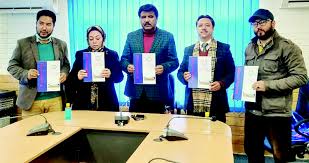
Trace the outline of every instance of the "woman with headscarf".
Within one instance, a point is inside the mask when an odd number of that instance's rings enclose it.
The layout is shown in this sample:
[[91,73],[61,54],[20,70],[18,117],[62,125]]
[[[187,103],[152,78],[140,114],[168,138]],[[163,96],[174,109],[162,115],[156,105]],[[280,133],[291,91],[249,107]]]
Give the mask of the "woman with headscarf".
[[[117,96],[114,85],[114,83],[118,83],[122,81],[123,77],[122,71],[120,66],[119,59],[117,52],[109,49],[104,46],[106,35],[103,29],[99,26],[92,26],[87,29],[87,40],[89,47],[83,50],[77,51],[75,57],[76,58],[66,84],[67,98],[68,102],[72,104],[72,109],[79,110],[90,110],[113,111],[119,111],[119,104]],[[83,80],[88,74],[83,68],[83,52],[104,52],[105,64],[105,68],[102,70],[100,75],[105,78],[105,82],[83,82]]]

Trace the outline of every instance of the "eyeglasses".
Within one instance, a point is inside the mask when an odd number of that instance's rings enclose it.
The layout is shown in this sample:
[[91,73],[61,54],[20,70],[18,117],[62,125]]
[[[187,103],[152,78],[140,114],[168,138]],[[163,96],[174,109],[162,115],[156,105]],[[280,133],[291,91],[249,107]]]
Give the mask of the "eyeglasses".
[[268,20],[264,20],[256,21],[251,23],[251,26],[256,27],[259,25],[261,26],[265,26],[268,21],[270,21],[270,19],[266,19]]

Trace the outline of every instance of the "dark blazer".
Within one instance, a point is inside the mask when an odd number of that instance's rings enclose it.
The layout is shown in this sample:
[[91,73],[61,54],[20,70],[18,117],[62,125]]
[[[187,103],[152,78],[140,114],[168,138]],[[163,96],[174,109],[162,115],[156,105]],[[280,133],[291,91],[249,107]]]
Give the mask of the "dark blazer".
[[[38,56],[38,49],[35,35],[29,37],[25,38],[17,41],[17,45],[9,62],[8,68],[7,69],[10,74],[19,81],[19,94],[16,103],[18,107],[25,110],[29,110],[33,103],[37,94],[37,79],[28,80],[27,76],[29,69],[37,69],[37,62],[39,61]],[[69,74],[70,66],[69,62],[67,58],[67,46],[65,42],[59,39],[52,37],[52,43],[54,51],[55,60],[60,60],[60,69],[61,73]],[[63,91],[61,91],[61,95],[64,95]],[[62,85],[61,86],[61,90],[63,90]],[[65,101],[63,98],[63,102]],[[64,98],[64,96],[61,97]]]
[[178,68],[179,64],[178,60],[175,46],[175,42],[172,34],[166,31],[157,28],[152,46],[149,53],[156,53],[156,65],[161,65],[165,68],[163,74],[156,76],[156,85],[135,85],[134,82],[133,75],[127,72],[127,67],[129,64],[133,64],[133,53],[143,53],[144,51],[143,34],[143,30],[141,29],[132,32],[128,34],[127,38],[121,59],[122,70],[126,72],[128,76],[127,75],[127,80],[125,90],[125,95],[132,98],[140,98],[140,97],[144,88],[147,97],[151,100],[158,100],[166,102],[168,98],[168,92],[170,91],[168,88],[168,75],[172,72]]
[[[214,115],[219,114],[223,114],[229,111],[229,107],[228,103],[226,90],[234,81],[235,67],[231,52],[230,53],[229,45],[227,44],[222,43],[218,41],[217,44],[217,50],[216,54],[217,60],[214,75],[214,81],[220,81],[223,83],[223,87],[218,91],[213,92],[212,97],[211,108],[210,112],[211,116]],[[188,64],[189,56],[192,56],[194,45],[185,48],[184,55],[184,57],[177,74],[179,81],[186,85],[185,102],[185,108],[190,111],[193,110],[192,88],[188,88],[188,84],[189,83],[184,80],[183,73],[188,71]]]
[[[111,74],[110,78],[107,78],[105,82],[97,82],[98,88],[98,110],[117,111],[119,110],[119,104],[117,96],[114,85],[114,83],[118,83],[123,80],[123,76],[119,61],[118,53],[114,51],[104,47],[105,57],[105,67],[111,70]],[[92,83],[88,82],[83,82],[83,80],[79,80],[77,76],[79,70],[83,69],[83,52],[89,52],[88,48],[80,51],[77,51],[75,56],[76,60],[75,61],[72,69],[69,75],[68,80],[66,83],[66,89],[68,101],[73,104],[72,109],[90,110],[92,109],[90,99],[91,95],[91,87]]]

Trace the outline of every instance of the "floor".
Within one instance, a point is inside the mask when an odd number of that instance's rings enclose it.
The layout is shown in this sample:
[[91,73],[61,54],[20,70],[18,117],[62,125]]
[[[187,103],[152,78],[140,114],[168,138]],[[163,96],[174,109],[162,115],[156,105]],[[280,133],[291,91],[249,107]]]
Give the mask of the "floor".
[[[246,155],[238,154],[234,154],[234,162],[237,163],[248,163],[247,157]],[[309,158],[305,158],[307,159],[298,159],[295,161],[290,163],[307,163],[309,162]],[[265,159],[265,163],[274,163],[274,161],[272,157],[270,156],[266,156]]]

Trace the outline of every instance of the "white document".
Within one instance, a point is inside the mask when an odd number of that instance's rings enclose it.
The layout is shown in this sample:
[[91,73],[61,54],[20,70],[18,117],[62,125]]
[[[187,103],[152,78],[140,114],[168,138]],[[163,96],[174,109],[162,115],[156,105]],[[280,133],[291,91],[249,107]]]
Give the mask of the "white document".
[[133,56],[133,63],[135,68],[134,75],[134,84],[156,84],[156,73],[155,75],[156,58],[155,53],[134,53]]
[[156,65],[155,64],[155,53],[143,53],[143,65],[142,63],[143,67],[143,84],[156,84],[156,80],[155,69]]
[[188,87],[191,88],[199,88],[208,89],[210,88],[211,76],[211,72],[212,68],[211,61],[212,58],[208,56],[191,56],[189,57],[188,66],[188,71],[190,72],[191,76],[190,80],[188,82]]
[[60,61],[58,60],[56,61],[47,61],[47,91],[60,91]]
[[256,89],[255,91],[252,87],[255,82],[257,82],[257,79],[259,66],[245,66],[244,71],[243,83],[242,100],[245,101],[252,102],[256,102]]
[[208,56],[199,56],[198,63],[198,88],[203,88],[208,89],[210,88],[211,76],[211,72],[212,68],[211,61],[212,57]]
[[102,72],[105,68],[105,63],[104,52],[92,52],[92,58],[91,56],[92,62],[92,81],[95,82],[105,82],[105,78],[101,75]]

